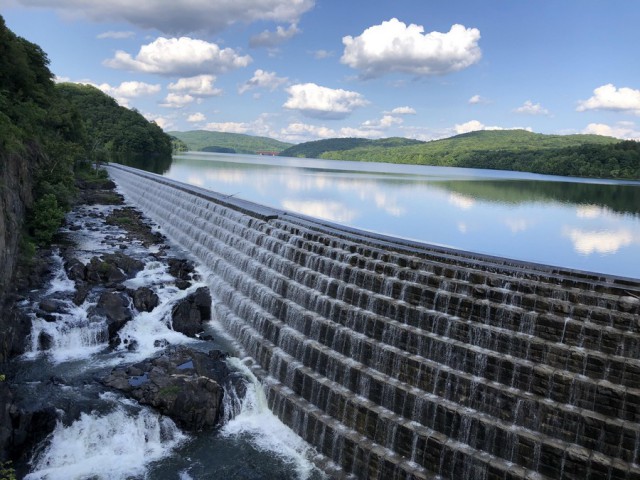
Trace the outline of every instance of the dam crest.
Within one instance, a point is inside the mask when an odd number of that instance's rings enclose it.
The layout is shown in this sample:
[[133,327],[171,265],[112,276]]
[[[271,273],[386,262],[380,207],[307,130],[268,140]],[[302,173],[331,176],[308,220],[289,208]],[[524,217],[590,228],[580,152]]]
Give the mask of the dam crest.
[[640,281],[492,257],[368,233],[236,199],[127,167],[112,164],[107,170],[127,200],[162,227],[168,238],[188,251],[212,273],[210,286],[215,316],[254,363],[253,370],[264,385],[271,409],[284,423],[340,468],[336,475],[376,479],[640,479]]

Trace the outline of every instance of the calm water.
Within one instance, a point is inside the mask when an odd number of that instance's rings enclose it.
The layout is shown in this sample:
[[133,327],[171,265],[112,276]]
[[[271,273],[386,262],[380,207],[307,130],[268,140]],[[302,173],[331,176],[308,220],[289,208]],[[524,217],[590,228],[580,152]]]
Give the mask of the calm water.
[[166,176],[170,178],[262,204],[367,230],[466,250],[572,268],[640,278],[640,182],[622,182],[603,180],[589,180],[500,171],[285,158],[191,152],[176,156]]

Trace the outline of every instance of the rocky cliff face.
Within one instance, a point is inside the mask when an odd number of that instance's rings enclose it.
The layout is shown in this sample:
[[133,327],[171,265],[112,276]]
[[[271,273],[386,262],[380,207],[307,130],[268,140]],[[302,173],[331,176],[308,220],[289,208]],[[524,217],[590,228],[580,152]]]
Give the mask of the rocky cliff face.
[[29,163],[25,158],[14,154],[4,154],[0,151],[0,364],[4,363],[15,348],[17,337],[22,336],[22,329],[10,311],[13,300],[11,296],[17,262],[19,254],[20,233],[24,221],[26,209],[32,204],[32,178],[28,167]]

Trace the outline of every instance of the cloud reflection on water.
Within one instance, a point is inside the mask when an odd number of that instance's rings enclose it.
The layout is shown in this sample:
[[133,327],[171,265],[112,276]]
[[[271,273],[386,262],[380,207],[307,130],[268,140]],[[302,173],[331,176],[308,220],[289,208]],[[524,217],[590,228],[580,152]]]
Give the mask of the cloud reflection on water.
[[[590,255],[594,253],[607,254],[612,254],[617,252],[622,248],[632,244],[635,241],[632,232],[626,229],[621,229],[617,231],[589,231],[576,228],[565,227],[563,230],[563,236],[570,238],[573,243],[575,251],[583,255]],[[637,237],[635,242],[638,243]]]

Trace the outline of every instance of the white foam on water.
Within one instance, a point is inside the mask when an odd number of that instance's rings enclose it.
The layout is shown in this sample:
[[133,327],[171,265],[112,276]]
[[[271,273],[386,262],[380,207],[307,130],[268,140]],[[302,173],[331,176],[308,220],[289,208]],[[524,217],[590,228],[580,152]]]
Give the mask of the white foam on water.
[[298,479],[308,479],[315,468],[308,458],[312,452],[312,448],[273,414],[268,406],[266,397],[260,383],[247,366],[240,359],[230,356],[227,360],[231,367],[240,371],[250,379],[245,398],[242,404],[241,412],[224,426],[221,431],[222,436],[242,436],[248,438],[254,447],[260,450],[274,455],[293,465]]
[[[91,304],[85,302],[82,306],[76,306],[72,301],[65,301],[65,313],[53,314],[58,319],[54,322],[48,322],[40,318],[32,317],[32,324],[31,333],[28,340],[28,351],[25,355],[26,358],[34,358],[45,353],[53,363],[60,363],[72,360],[88,358],[104,349],[107,345],[107,330],[106,323],[101,320],[91,321],[88,317],[87,310]],[[47,336],[52,346],[44,352],[40,350],[40,339],[42,335]]]
[[176,279],[168,273],[168,267],[161,262],[157,261],[150,261],[145,264],[144,269],[137,273],[135,277],[124,282],[124,285],[131,288],[137,288],[145,286],[148,287],[170,283],[171,283]]
[[49,284],[49,287],[43,296],[48,296],[60,292],[75,292],[75,282],[69,279],[63,265],[63,260],[59,254],[59,250],[56,249],[52,254],[52,259],[54,263],[55,267],[54,275]]
[[169,456],[174,449],[189,438],[180,431],[172,421],[145,408],[135,414],[128,413],[121,407],[117,407],[113,412],[101,416],[83,413],[78,420],[66,428],[59,422],[54,431],[49,444],[32,463],[32,472],[26,476],[24,480],[64,480],[87,479],[122,480],[137,476],[144,476],[150,463]]
[[[175,304],[179,301],[195,291],[205,284],[195,283],[186,290],[180,290],[173,285],[162,284],[153,289],[159,298],[159,304],[150,312],[139,312],[118,333],[122,341],[118,351],[125,353],[127,362],[134,362],[153,356],[164,348],[166,343],[174,345],[192,343],[197,341],[171,328],[172,311]],[[158,280],[168,274],[158,267],[157,277],[146,277]],[[127,352],[127,345],[135,343],[135,349]],[[127,281],[135,283],[141,279],[137,278]]]

